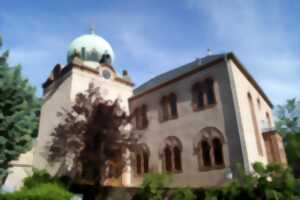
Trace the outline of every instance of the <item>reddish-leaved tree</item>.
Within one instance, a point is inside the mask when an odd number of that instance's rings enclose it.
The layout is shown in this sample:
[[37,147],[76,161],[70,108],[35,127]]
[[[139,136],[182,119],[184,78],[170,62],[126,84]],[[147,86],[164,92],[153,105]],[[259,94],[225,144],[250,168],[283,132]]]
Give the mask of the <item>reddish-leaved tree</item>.
[[59,113],[62,120],[60,124],[55,129],[52,134],[53,139],[49,147],[49,152],[48,161],[60,164],[59,176],[66,175],[75,183],[86,183],[97,187],[108,178],[115,177],[120,177],[123,168],[126,161],[122,155],[128,149],[136,148],[140,136],[135,134],[130,131],[130,116],[126,115],[126,112],[122,110],[117,100],[115,101],[106,100],[100,95],[99,88],[91,84],[85,93],[77,93],[74,105],[69,109]]

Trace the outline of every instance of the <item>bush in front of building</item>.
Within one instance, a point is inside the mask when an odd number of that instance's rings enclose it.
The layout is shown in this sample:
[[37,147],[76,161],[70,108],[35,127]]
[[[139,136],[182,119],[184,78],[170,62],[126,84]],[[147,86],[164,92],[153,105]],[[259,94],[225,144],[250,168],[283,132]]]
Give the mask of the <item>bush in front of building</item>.
[[161,199],[175,200],[236,200],[235,199],[252,200],[260,199],[265,200],[300,200],[300,193],[297,188],[297,183],[290,169],[285,166],[276,163],[265,166],[260,163],[255,163],[253,166],[254,171],[250,174],[246,174],[240,166],[239,177],[227,185],[219,187],[192,189],[186,188],[166,189],[169,182],[170,178],[165,178],[166,174],[152,174],[146,175],[143,185],[137,195],[134,199],[149,200],[163,200]]
[[3,200],[70,200],[73,195],[73,194],[68,191],[62,186],[60,184],[54,183],[44,183],[39,185],[32,188],[23,188],[19,191],[12,193],[6,193],[0,194],[0,199]]
[[145,175],[143,183],[139,191],[133,198],[133,200],[163,200],[167,193],[167,191],[165,188],[165,186],[169,184],[171,180],[171,175],[164,173],[150,173]]
[[57,179],[52,177],[45,171],[34,170],[33,175],[29,177],[27,177],[24,181],[24,186],[18,191],[11,193],[0,193],[0,200],[70,200],[73,195],[72,193],[68,191],[66,187]]

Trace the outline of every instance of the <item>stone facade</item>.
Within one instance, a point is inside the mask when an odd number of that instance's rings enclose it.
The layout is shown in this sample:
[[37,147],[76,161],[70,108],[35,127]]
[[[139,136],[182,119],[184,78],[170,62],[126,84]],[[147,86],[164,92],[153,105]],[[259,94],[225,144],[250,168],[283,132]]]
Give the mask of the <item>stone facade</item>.
[[[218,185],[229,181],[228,174],[236,175],[236,167],[238,163],[243,164],[246,171],[251,171],[253,162],[261,162],[265,164],[274,161],[286,162],[281,140],[278,134],[271,136],[277,147],[281,147],[281,151],[273,151],[275,158],[271,161],[266,145],[270,146],[268,141],[264,142],[263,134],[266,121],[270,130],[273,126],[272,115],[272,105],[261,89],[233,54],[229,53],[209,59],[206,57],[182,67],[193,69],[182,73],[168,72],[162,76],[167,80],[155,85],[155,80],[160,81],[159,76],[135,90],[134,96],[130,98],[129,102],[131,113],[135,113],[142,107],[148,108],[145,116],[147,123],[145,127],[137,126],[139,115],[135,121],[136,125],[136,131],[143,135],[142,143],[148,150],[149,154],[146,154],[149,171],[160,172],[174,172],[172,186],[178,186],[187,185],[193,187]],[[204,96],[204,107],[200,110],[193,107],[193,87],[196,83],[204,81],[208,78],[213,80],[213,89],[215,100],[213,104],[205,106],[209,101],[208,92]],[[166,167],[167,163],[171,162],[170,166],[174,164],[166,158],[168,153],[167,148],[175,148],[168,138],[176,138],[180,152],[180,170],[174,170]],[[162,106],[165,96],[176,95],[176,116],[165,121],[163,112],[169,112]],[[213,143],[211,138],[219,138],[222,144],[222,154],[223,162],[217,166]],[[140,158],[136,156],[132,185],[137,186],[141,183],[143,175],[137,168],[141,168]],[[210,148],[208,152],[211,162],[210,166],[205,166],[205,156],[199,146],[203,140],[209,142]],[[171,160],[175,158],[172,152]]]

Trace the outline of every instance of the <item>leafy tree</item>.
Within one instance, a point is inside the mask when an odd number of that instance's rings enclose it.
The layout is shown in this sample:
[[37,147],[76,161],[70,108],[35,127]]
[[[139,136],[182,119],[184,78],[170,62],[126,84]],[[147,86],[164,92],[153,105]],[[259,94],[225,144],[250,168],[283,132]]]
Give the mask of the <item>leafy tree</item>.
[[[6,51],[0,55],[0,184],[3,182],[8,173],[8,169],[10,161],[17,159],[20,154],[30,149],[33,138],[37,135],[38,120],[38,116],[40,105],[40,101],[35,95],[35,89],[29,84],[28,80],[22,77],[21,72],[21,66],[10,67],[7,61],[10,52]],[[0,37],[0,48],[2,44],[2,41]]]
[[289,165],[291,166],[296,177],[300,177],[300,113],[297,109],[297,105],[299,106],[300,104],[298,101],[298,105],[296,99],[292,99],[287,101],[286,105],[277,106],[277,116],[278,120],[276,122],[276,127],[283,137],[286,153]]
[[60,169],[57,175],[64,175],[69,177],[72,183],[82,184],[86,183],[96,189],[92,193],[90,190],[87,198],[92,199],[95,191],[96,194],[100,183],[107,184],[108,180],[116,179],[120,177],[124,165],[127,161],[126,155],[127,149],[135,148],[135,144],[138,142],[139,136],[132,133],[129,128],[130,118],[120,107],[118,101],[111,101],[103,99],[99,92],[99,88],[90,83],[87,91],[77,94],[74,105],[68,110],[64,110],[58,114],[63,120],[55,129],[52,134],[53,141],[49,146],[49,152],[48,161],[60,163]]

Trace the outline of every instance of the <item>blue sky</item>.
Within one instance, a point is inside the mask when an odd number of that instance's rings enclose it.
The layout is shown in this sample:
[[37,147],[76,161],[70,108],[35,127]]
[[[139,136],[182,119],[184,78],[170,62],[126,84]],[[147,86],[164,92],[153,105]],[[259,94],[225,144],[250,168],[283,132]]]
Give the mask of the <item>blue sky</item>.
[[62,0],[40,1],[29,0],[23,1],[11,0],[1,2],[0,11],[0,33],[4,40],[4,49],[10,49],[11,54],[10,63],[22,65],[24,74],[37,88],[38,95],[41,95],[41,84],[48,76],[54,65],[58,63],[65,64],[67,50],[70,43],[75,37],[87,33],[90,26],[94,24],[97,33],[111,43],[115,53],[115,60],[114,65],[120,73],[123,69],[128,69],[137,85],[160,73],[194,60],[195,58],[205,56],[208,48],[212,49],[213,53],[232,51],[236,54],[262,87],[275,105],[284,102],[288,98],[296,97],[300,100],[300,26],[299,19],[300,1],[266,0],[229,0],[225,1],[217,0],[183,0],[179,1],[169,0],[132,0],[124,1],[108,0],[80,1]]

